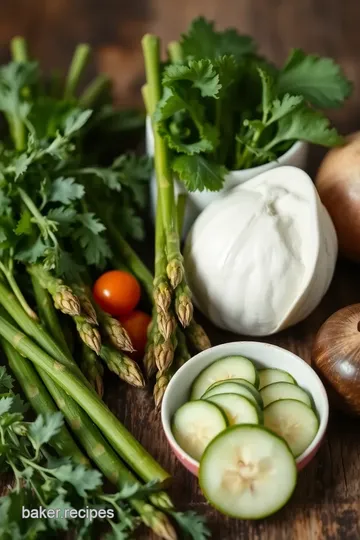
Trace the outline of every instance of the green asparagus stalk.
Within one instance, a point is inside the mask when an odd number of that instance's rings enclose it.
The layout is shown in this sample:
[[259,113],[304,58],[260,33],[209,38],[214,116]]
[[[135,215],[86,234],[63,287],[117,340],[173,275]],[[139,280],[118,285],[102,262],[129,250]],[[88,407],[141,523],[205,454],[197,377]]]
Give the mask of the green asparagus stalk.
[[47,329],[67,356],[71,358],[71,353],[58,319],[49,294],[45,289],[43,289],[38,279],[34,275],[30,275],[38,311],[42,322],[44,323]]
[[[54,413],[58,410],[55,404],[42,381],[29,361],[20,355],[6,340],[1,339],[1,344],[7,358],[10,367],[21,387],[26,397],[33,408],[38,414],[44,414],[44,412]],[[59,455],[71,456],[75,462],[85,464],[89,463],[87,459],[80,450],[71,435],[66,426],[63,426],[58,435],[53,438],[52,445]]]
[[180,245],[178,232],[173,179],[169,163],[169,154],[167,146],[165,142],[159,134],[158,129],[158,124],[154,119],[154,113],[161,96],[160,63],[160,41],[156,36],[148,34],[142,38],[142,45],[145,64],[148,94],[148,100],[149,114],[152,119],[155,148],[155,165],[158,191],[158,195],[161,201],[162,216],[166,237],[167,261],[167,274],[173,288],[176,288],[181,282],[184,275],[183,260],[180,251]]
[[66,353],[62,349],[54,338],[50,336],[40,323],[35,321],[30,317],[28,316],[19,303],[13,293],[10,292],[4,284],[0,280],[0,303],[23,331],[35,340],[48,354],[53,355],[60,362],[65,365],[75,374],[81,378],[86,385],[90,386],[79,368],[71,357]]
[[175,295],[175,307],[178,318],[183,327],[188,327],[193,317],[193,306],[191,298],[191,293],[189,288],[184,281],[176,288]]
[[153,395],[156,408],[159,408],[162,402],[163,397],[167,387],[172,377],[176,370],[175,363],[172,363],[170,367],[166,370],[161,373],[159,372],[157,373],[156,380],[153,391]]
[[97,311],[99,320],[101,325],[101,329],[105,336],[106,336],[113,347],[120,351],[123,351],[131,353],[135,350],[131,342],[131,340],[127,332],[118,320],[112,317],[108,314],[104,312],[97,307]]
[[77,331],[80,337],[84,344],[94,351],[98,355],[100,354],[101,346],[101,337],[99,332],[97,328],[93,325],[88,322],[86,318],[81,315],[73,316],[73,318],[76,325]]
[[191,356],[189,352],[184,334],[178,328],[177,333],[177,346],[176,350],[174,364],[175,362],[176,369],[178,369],[191,358]]
[[102,397],[104,392],[103,383],[103,378],[104,370],[103,366],[96,353],[92,350],[86,345],[82,341],[81,358],[80,367],[87,379],[100,397]]
[[30,307],[20,288],[17,283],[13,273],[13,261],[11,261],[8,268],[1,260],[0,263],[0,269],[7,281],[9,286],[18,300],[24,310],[30,317],[36,321],[38,320],[38,317],[34,310]]
[[79,404],[101,430],[118,453],[143,480],[148,481],[155,479],[164,484],[170,483],[170,475],[157,463],[117,419],[104,403],[66,366],[60,363],[45,352],[27,336],[9,323],[0,314],[0,335],[9,341],[20,354],[25,356],[38,367],[42,369]]
[[89,293],[85,285],[81,284],[72,284],[71,287],[72,290],[76,295],[80,302],[81,310],[81,315],[85,318],[87,322],[95,326],[98,326],[98,321],[96,311],[91,301]]
[[124,381],[136,387],[145,387],[145,382],[142,373],[137,363],[129,357],[107,345],[102,345],[100,352],[101,357],[109,369],[116,374]]
[[154,338],[154,353],[156,365],[159,372],[162,373],[168,369],[171,365],[174,358],[174,354],[176,346],[176,341],[174,333],[170,339],[165,340],[161,334],[155,333]]
[[186,329],[186,335],[191,343],[194,347],[194,348],[200,352],[207,349],[211,347],[211,343],[206,333],[202,327],[193,319],[190,324]]
[[155,373],[157,369],[156,365],[154,347],[154,335],[157,330],[157,317],[156,310],[157,309],[153,308],[152,320],[148,328],[147,333],[147,342],[143,359],[143,364],[145,372],[147,379],[150,379]]
[[80,301],[69,286],[65,285],[62,280],[54,277],[40,265],[31,265],[28,269],[29,273],[37,278],[43,288],[47,290],[53,298],[55,307],[65,314],[72,316],[80,315],[81,309]]
[[[136,477],[129,472],[85,412],[66,394],[61,395],[62,391],[59,387],[56,401],[71,426],[75,428],[77,436],[88,454],[107,478],[121,488],[126,484],[132,484],[137,481]],[[176,538],[171,525],[165,515],[141,501],[132,501],[133,506],[139,513],[144,523],[153,529],[156,534],[165,538]],[[44,320],[52,322],[51,328],[55,328],[56,313],[52,304],[44,301],[48,296],[47,292],[41,288],[36,288],[36,304],[44,306]],[[171,501],[166,493],[158,492],[151,496],[154,504],[167,510],[173,507]],[[4,343],[9,347],[22,359],[14,349],[4,339]],[[51,378],[46,375],[52,385],[55,386]],[[59,324],[56,332],[62,332]],[[154,517],[148,515],[150,509]],[[103,452],[98,451],[103,447]],[[33,366],[26,360],[29,366]],[[95,354],[89,349],[90,353]]]

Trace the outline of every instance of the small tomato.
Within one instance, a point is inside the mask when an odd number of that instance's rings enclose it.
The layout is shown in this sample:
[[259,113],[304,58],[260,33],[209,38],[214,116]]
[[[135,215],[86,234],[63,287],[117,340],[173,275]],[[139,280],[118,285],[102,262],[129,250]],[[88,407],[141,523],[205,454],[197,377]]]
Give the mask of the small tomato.
[[96,302],[104,311],[114,316],[127,315],[134,309],[140,300],[141,290],[139,283],[133,275],[127,272],[118,270],[113,270],[105,273],[98,278],[93,287],[93,295]]

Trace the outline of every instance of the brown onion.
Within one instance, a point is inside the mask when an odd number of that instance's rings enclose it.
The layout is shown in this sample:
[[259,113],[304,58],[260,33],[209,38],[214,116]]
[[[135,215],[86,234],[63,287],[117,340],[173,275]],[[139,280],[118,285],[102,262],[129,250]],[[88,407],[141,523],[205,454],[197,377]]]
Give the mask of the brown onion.
[[347,137],[345,146],[332,149],[328,152],[320,166],[315,183],[321,199],[328,211],[334,223],[339,242],[339,252],[351,260],[360,261],[360,131]]
[[321,327],[316,336],[312,351],[312,364],[323,380],[333,405],[338,408],[356,415],[360,415],[360,304],[356,304],[344,308],[334,313]]

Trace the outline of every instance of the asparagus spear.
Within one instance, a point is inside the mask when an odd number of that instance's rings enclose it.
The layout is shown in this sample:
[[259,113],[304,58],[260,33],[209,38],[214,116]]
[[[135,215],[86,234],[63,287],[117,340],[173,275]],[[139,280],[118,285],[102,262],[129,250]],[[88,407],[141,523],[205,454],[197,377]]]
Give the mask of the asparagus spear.
[[211,343],[206,333],[202,327],[193,319],[190,324],[186,329],[186,335],[194,347],[200,352],[207,349],[211,347]]
[[137,387],[145,387],[145,382],[142,373],[137,363],[129,357],[108,345],[102,345],[100,352],[101,357],[109,369],[126,382]]
[[87,288],[82,284],[75,284],[77,283],[71,285],[71,288],[79,299],[81,308],[81,315],[85,318],[87,322],[95,326],[98,326],[98,321],[96,311],[91,301]]
[[[1,315],[0,320],[0,335],[10,342],[19,353],[25,356],[38,367],[42,369],[62,388],[73,398],[101,430],[115,449],[143,480],[148,481],[155,479],[166,485],[170,480],[168,473],[162,468],[127,430],[93,391],[88,388],[68,367],[54,359],[37,345],[27,336],[12,325]],[[23,317],[28,318],[24,311]]]
[[154,399],[156,408],[160,407],[166,389],[172,377],[179,368],[191,357],[186,344],[186,340],[183,333],[178,328],[176,333],[177,337],[177,344],[174,361],[172,363],[169,368],[157,374],[156,380],[153,392]]
[[54,277],[40,265],[30,265],[28,268],[29,273],[37,278],[43,288],[47,290],[53,298],[55,307],[65,314],[72,316],[80,315],[81,309],[80,301],[69,286],[65,285],[62,280]]
[[80,337],[84,344],[94,351],[96,354],[100,354],[101,346],[101,338],[99,330],[93,325],[88,322],[86,318],[81,315],[77,315],[73,317],[73,319],[76,325],[77,331]]
[[[71,415],[71,411],[66,407],[66,403],[71,403],[73,409],[75,406],[75,416],[67,416],[71,425],[76,426],[79,438],[90,456],[109,480],[121,487],[125,484],[133,483],[138,480],[127,470],[86,414],[74,401],[65,394],[65,400],[61,395],[57,402],[65,415]],[[136,507],[141,515],[144,523],[153,529],[155,533],[166,538],[176,538],[176,534],[172,532],[172,527],[165,516],[160,513],[156,513],[155,509],[147,505],[145,508],[141,503]],[[44,321],[48,321],[48,328],[60,338],[62,331],[53,306],[51,302],[44,302],[48,297],[48,293],[40,287],[35,287],[35,293],[37,304],[43,306],[43,311]],[[167,510],[173,508],[172,503],[167,494],[163,492],[159,492],[152,495],[151,498],[156,505]],[[99,442],[104,448],[104,453],[97,453],[93,459],[92,450],[99,448]],[[147,516],[149,509],[154,513],[153,517]],[[78,417],[82,421],[83,429],[76,420]],[[47,376],[52,385],[55,383]],[[91,350],[86,349],[91,353],[97,358]],[[11,347],[5,340],[4,343]],[[14,354],[18,354],[13,348]],[[89,433],[92,438],[88,439]],[[35,279],[35,284],[39,284]],[[58,392],[63,392],[59,388]]]
[[193,316],[193,306],[191,298],[191,293],[189,288],[183,280],[181,284],[176,288],[175,295],[176,295],[175,302],[175,307],[178,318],[183,327],[187,327],[191,323]]
[[[124,465],[85,413],[64,393],[66,399],[59,400],[60,409],[76,434],[87,453],[106,477],[119,488],[137,483],[137,479]],[[39,414],[46,412],[57,412],[57,409],[46,389],[29,361],[23,357],[5,340],[1,340],[5,352],[11,368],[30,403]],[[145,501],[131,499],[131,505],[139,514],[144,524],[151,528],[155,533],[164,538],[176,538],[176,534],[166,515],[161,512]],[[89,461],[81,452],[72,438],[67,428],[63,426],[60,432],[54,439],[52,443],[59,455],[69,455],[77,462],[89,465]]]
[[103,381],[104,368],[96,353],[92,350],[86,345],[82,341],[81,354],[81,359],[80,366],[82,371],[99,396],[102,397],[104,392]]
[[134,352],[134,348],[131,342],[131,340],[128,334],[119,321],[103,311],[98,307],[96,308],[101,326],[101,329],[113,347],[120,351],[129,352]]
[[158,192],[158,196],[161,202],[163,224],[166,236],[167,264],[166,271],[171,284],[174,289],[181,283],[184,275],[183,260],[180,251],[180,244],[177,226],[176,207],[175,203],[173,179],[169,163],[169,152],[166,144],[158,132],[158,125],[153,116],[157,105],[161,97],[160,64],[160,41],[156,36],[148,34],[142,38],[142,45],[145,65],[147,84],[147,104],[150,116],[152,118],[155,148],[155,164]]
[[[7,358],[10,367],[29,402],[35,411],[39,414],[46,412],[53,413],[58,412],[55,404],[42,381],[29,361],[23,357],[5,340],[1,338],[1,344]],[[80,450],[71,435],[66,426],[63,426],[58,434],[52,441],[52,446],[60,455],[71,456],[75,462],[86,464],[90,463]]]

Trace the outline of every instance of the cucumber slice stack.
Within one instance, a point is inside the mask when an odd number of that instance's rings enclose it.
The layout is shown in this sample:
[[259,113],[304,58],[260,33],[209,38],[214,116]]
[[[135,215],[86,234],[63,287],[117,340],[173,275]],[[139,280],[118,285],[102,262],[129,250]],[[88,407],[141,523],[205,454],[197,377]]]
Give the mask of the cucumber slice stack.
[[296,485],[297,472],[295,458],[301,455],[312,442],[319,428],[319,421],[310,395],[298,385],[293,376],[283,370],[266,368],[258,371],[252,361],[242,356],[230,356],[215,361],[198,375],[191,388],[191,400],[183,405],[175,414],[173,420],[173,434],[178,443],[191,457],[200,462],[199,478],[202,491],[211,504],[227,515],[242,519],[259,519],[274,513],[288,501]]

